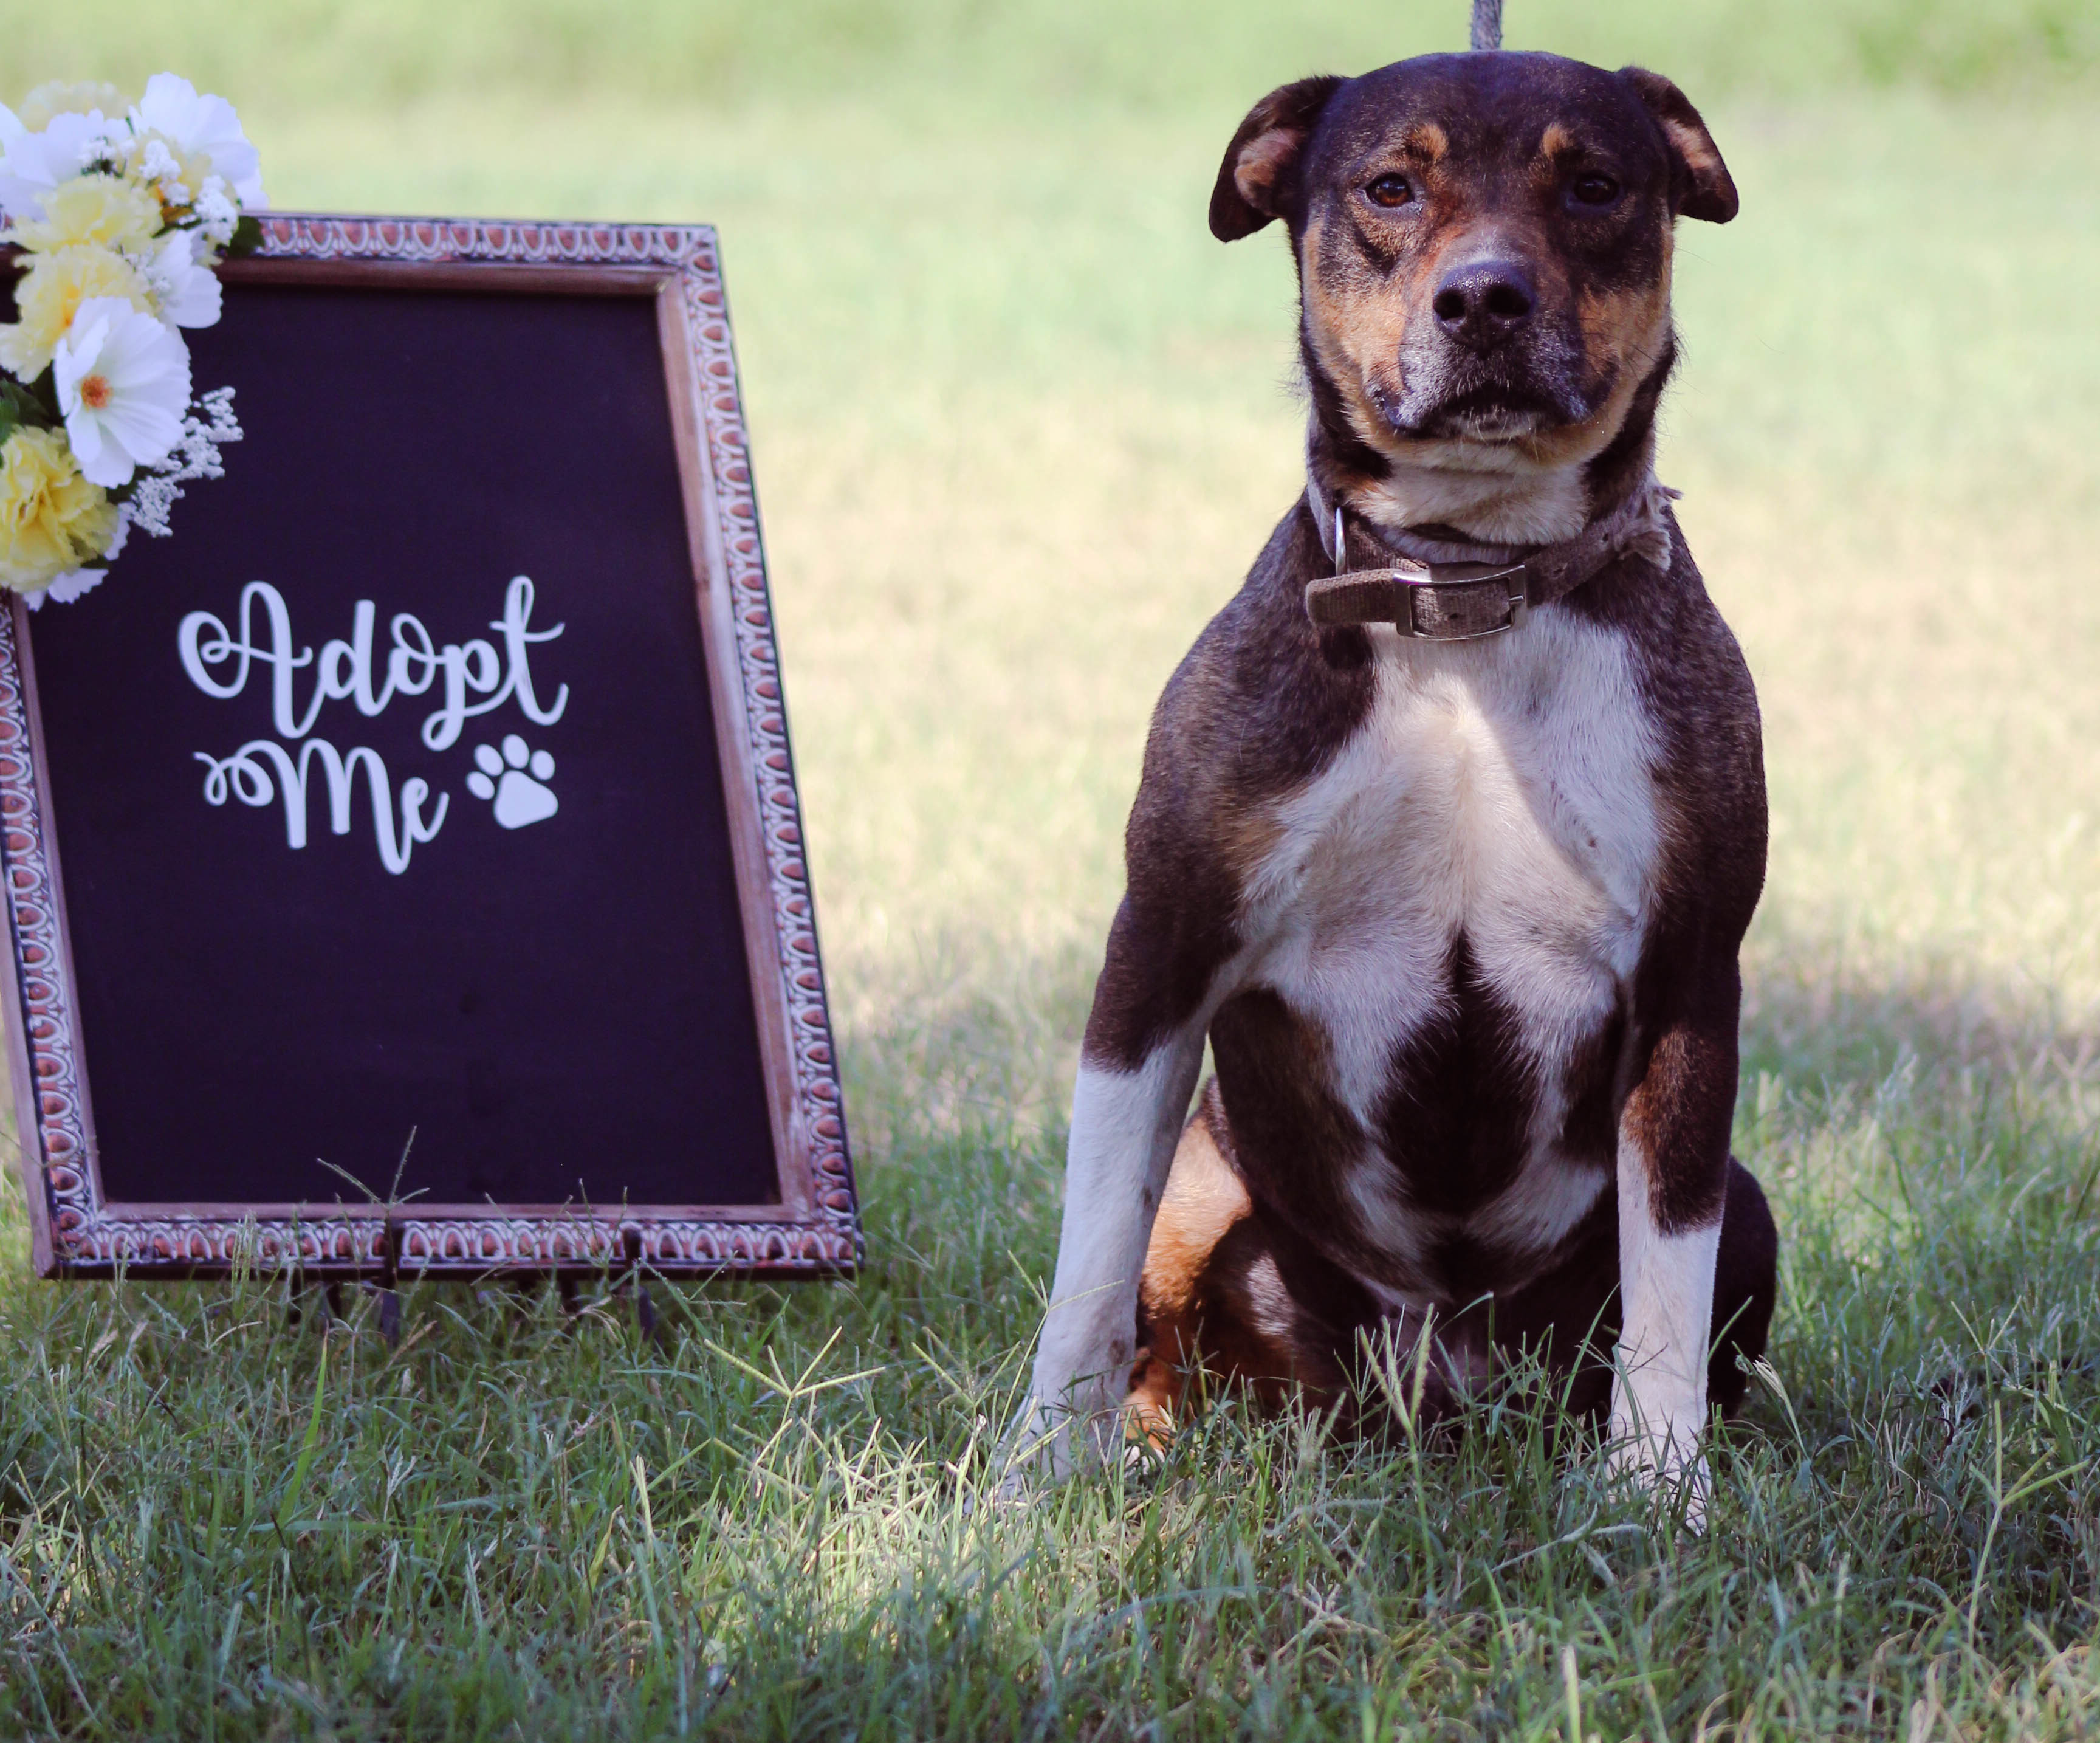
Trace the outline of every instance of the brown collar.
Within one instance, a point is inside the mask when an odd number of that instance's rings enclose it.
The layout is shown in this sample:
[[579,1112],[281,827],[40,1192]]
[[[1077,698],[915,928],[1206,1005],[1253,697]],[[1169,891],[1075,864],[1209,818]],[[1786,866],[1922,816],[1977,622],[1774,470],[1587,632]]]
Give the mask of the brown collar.
[[[1308,501],[1337,573],[1310,582],[1304,594],[1308,616],[1320,629],[1390,622],[1403,637],[1452,641],[1479,639],[1523,626],[1532,607],[1557,602],[1625,554],[1639,554],[1666,570],[1669,565],[1668,501],[1677,494],[1650,477],[1619,505],[1569,540],[1534,548],[1511,547],[1490,561],[1442,561],[1392,550],[1378,532],[1337,504],[1329,521],[1320,493],[1308,490]],[[1348,569],[1350,518],[1358,519],[1384,563],[1370,569]]]

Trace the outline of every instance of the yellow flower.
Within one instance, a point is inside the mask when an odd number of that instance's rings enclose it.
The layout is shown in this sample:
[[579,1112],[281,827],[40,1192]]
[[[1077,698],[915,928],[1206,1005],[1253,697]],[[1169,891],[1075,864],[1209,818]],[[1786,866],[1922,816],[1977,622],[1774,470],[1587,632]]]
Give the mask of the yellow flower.
[[40,133],[57,114],[86,113],[98,110],[107,117],[123,117],[130,104],[118,87],[105,82],[51,81],[34,88],[24,100],[19,115],[28,131]]
[[121,298],[144,313],[154,311],[150,289],[141,274],[113,250],[95,243],[77,243],[32,257],[31,268],[15,289],[20,320],[0,328],[0,364],[24,381],[33,381],[51,364],[58,341],[64,336],[79,303],[94,297]]
[[104,490],[82,476],[63,431],[25,427],[16,428],[0,448],[0,585],[25,594],[41,592],[60,576],[90,563],[106,551],[117,532],[119,511]]
[[14,227],[14,237],[29,250],[48,251],[87,242],[139,253],[146,252],[161,227],[161,204],[151,192],[128,180],[103,173],[73,177],[43,196],[44,217],[40,220],[18,221]]

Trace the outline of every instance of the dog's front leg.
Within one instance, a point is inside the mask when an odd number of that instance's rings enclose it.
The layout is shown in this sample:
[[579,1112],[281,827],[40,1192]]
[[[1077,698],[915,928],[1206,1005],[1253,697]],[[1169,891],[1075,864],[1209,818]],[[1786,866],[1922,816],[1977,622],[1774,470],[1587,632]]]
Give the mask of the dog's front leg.
[[1737,1070],[1736,1022],[1740,986],[1732,970],[1705,1013],[1664,1026],[1620,1116],[1617,1163],[1622,1320],[1610,1421],[1614,1462],[1637,1468],[1647,1480],[1688,1485],[1688,1516],[1702,1524],[1710,1479],[1700,1445],[1708,1416],[1707,1381],[1712,1310]]
[[1123,1441],[1122,1410],[1135,1354],[1140,1276],[1163,1189],[1201,1066],[1207,1007],[1175,1013],[1162,1005],[1162,994],[1171,997],[1172,976],[1161,982],[1161,929],[1146,924],[1127,899],[1117,918],[1089,1021],[1074,1092],[1059,1252],[1029,1395],[1008,1437],[1008,1459],[1017,1469],[1039,1461],[1060,1476],[1083,1459],[1110,1456]]

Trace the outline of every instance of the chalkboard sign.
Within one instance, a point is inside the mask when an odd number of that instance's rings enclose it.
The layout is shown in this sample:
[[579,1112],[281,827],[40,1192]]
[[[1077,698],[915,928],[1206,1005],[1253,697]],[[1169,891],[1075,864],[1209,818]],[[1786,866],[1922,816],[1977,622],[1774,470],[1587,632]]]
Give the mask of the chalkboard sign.
[[232,385],[245,439],[176,508],[173,537],[131,540],[105,583],[79,601],[0,619],[0,801],[16,995],[7,1013],[38,1269],[46,1274],[213,1274],[243,1264],[364,1276],[622,1268],[803,1274],[850,1270],[860,1242],[717,240],[707,227],[558,226],[275,215],[259,255],[227,266],[223,320],[190,336],[198,382]]

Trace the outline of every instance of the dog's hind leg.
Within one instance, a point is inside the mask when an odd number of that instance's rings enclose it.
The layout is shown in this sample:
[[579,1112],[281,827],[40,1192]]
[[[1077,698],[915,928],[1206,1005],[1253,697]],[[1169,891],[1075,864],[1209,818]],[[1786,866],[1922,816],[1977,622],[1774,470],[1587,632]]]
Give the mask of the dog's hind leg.
[[1204,1379],[1244,1389],[1263,1410],[1278,1410],[1295,1388],[1322,1407],[1347,1396],[1349,1379],[1343,1366],[1357,1326],[1374,1317],[1375,1308],[1359,1289],[1300,1250],[1300,1242],[1264,1217],[1233,1166],[1230,1131],[1215,1080],[1211,1081],[1180,1136],[1145,1259],[1138,1306],[1139,1354],[1125,1403],[1133,1428],[1156,1445],[1164,1442],[1184,1410],[1190,1387]]
[[1760,1185],[1743,1164],[1732,1158],[1716,1269],[1712,1327],[1714,1346],[1709,1366],[1709,1402],[1731,1416],[1740,1409],[1747,1388],[1746,1366],[1762,1357],[1776,1302],[1778,1242],[1776,1226]]
[[1254,1207],[1244,1185],[1225,1158],[1226,1128],[1215,1081],[1211,1081],[1179,1141],[1148,1248],[1140,1286],[1137,1334],[1139,1349],[1125,1403],[1132,1427],[1156,1445],[1164,1444],[1179,1417],[1202,1347],[1207,1317],[1215,1318],[1215,1264],[1221,1243],[1250,1217]]

